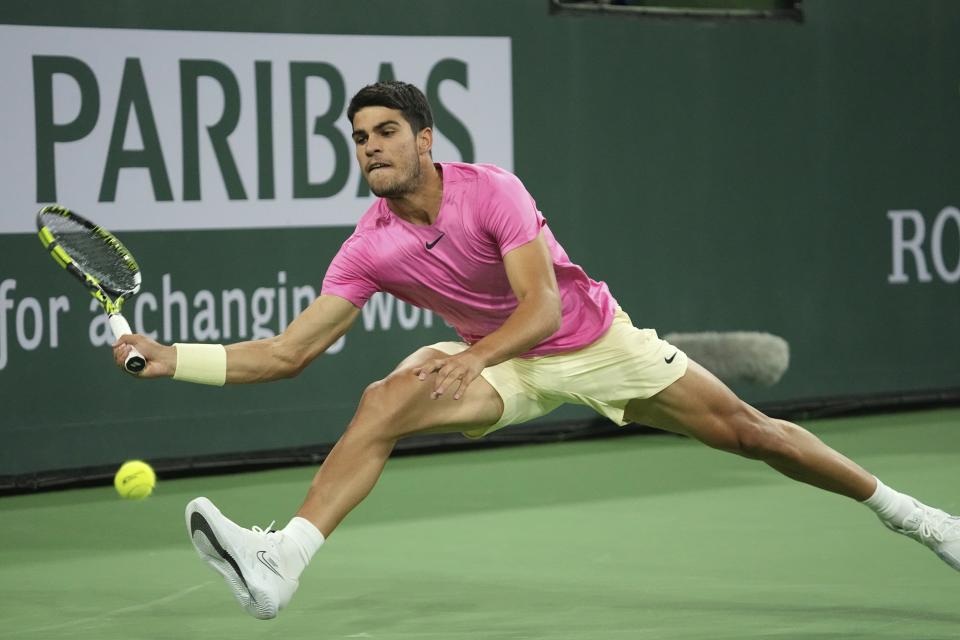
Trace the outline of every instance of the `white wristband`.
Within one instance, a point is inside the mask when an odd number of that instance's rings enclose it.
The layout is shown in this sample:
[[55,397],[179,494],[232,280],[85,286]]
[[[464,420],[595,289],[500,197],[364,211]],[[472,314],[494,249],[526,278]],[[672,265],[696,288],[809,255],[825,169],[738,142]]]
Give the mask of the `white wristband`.
[[211,385],[221,386],[225,384],[226,378],[226,351],[223,345],[218,344],[174,343],[177,355],[176,369],[172,379],[176,380]]

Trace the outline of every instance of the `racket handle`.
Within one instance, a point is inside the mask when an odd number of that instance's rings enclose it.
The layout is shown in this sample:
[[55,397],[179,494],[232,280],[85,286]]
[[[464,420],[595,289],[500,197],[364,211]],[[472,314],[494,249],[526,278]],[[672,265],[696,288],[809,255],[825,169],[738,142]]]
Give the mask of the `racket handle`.
[[[118,339],[122,336],[132,334],[132,330],[125,318],[120,313],[108,314],[108,319],[114,336]],[[124,366],[127,372],[136,375],[143,371],[146,365],[146,360],[135,348],[131,346],[131,350],[125,361]]]

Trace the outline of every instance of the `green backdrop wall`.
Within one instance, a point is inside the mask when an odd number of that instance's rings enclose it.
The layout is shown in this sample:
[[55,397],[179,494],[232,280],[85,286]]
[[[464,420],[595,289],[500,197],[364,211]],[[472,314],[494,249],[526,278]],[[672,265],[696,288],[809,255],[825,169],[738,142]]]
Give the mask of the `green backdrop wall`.
[[[238,32],[508,37],[511,45],[513,165],[574,261],[605,282],[637,323],[668,331],[761,330],[780,335],[791,344],[791,366],[780,385],[737,390],[754,402],[960,388],[960,163],[960,3],[806,0],[804,22],[720,22],[549,15],[546,0],[391,1],[192,2],[2,3],[2,24]],[[91,346],[89,298],[52,265],[30,233],[0,233],[0,282],[7,282],[3,345],[0,476],[112,463],[131,457],[162,458],[302,446],[336,440],[363,389],[416,347],[452,334],[442,321],[406,307],[370,309],[339,353],[322,357],[299,379],[263,385],[220,389],[130,379],[112,367],[108,348]],[[191,300],[199,290],[283,288],[291,305],[295,287],[320,286],[324,268],[350,230],[348,226],[254,230],[131,232],[121,235],[147,270],[145,290],[162,302],[144,316],[147,327],[180,338],[177,306],[164,326],[162,300],[178,290]],[[61,295],[69,299],[69,314],[61,314],[57,346],[46,337],[30,351],[16,341],[18,304],[32,296],[44,307]],[[23,311],[21,333],[32,337],[31,313]],[[32,96],[4,94],[3,102],[30,101]],[[456,123],[448,121],[446,134],[456,139]],[[35,162],[4,155],[4,162]]]

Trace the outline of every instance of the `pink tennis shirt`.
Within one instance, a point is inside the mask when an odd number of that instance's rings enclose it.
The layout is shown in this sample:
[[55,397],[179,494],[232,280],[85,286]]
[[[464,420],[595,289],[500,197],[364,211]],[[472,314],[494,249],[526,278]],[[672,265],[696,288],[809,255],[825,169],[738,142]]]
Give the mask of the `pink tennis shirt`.
[[439,163],[443,185],[442,201],[436,222],[430,226],[414,225],[393,214],[384,198],[378,199],[361,218],[354,232],[344,243],[326,271],[321,293],[339,296],[360,307],[377,291],[384,291],[410,304],[433,311],[450,323],[465,342],[471,345],[501,327],[519,304],[509,284],[502,257],[510,251],[535,239],[542,230],[549,248],[562,302],[562,328],[521,356],[530,357],[573,351],[592,343],[610,328],[617,304],[605,283],[591,280],[580,266],[572,263],[551,232],[531,195],[516,176],[495,166],[481,164]]

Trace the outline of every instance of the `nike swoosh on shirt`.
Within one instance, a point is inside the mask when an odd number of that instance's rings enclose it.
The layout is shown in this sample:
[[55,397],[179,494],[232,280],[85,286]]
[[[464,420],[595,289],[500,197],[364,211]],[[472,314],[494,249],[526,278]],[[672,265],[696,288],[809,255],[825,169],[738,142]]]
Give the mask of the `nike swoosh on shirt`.
[[678,352],[673,353],[669,358],[664,358],[666,364],[671,364],[675,358]]
[[427,250],[431,250],[445,235],[443,231],[434,241],[425,243]]

